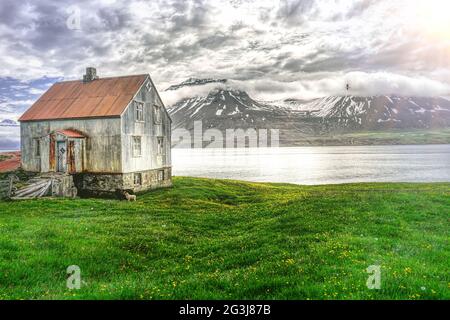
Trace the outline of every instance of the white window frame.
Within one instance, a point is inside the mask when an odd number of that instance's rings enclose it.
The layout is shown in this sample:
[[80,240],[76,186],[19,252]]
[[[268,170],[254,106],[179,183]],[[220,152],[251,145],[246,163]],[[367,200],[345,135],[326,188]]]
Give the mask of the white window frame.
[[135,101],[135,114],[136,122],[144,122],[144,103],[142,102]]
[[[133,157],[142,157],[142,137],[140,136],[132,136],[132,149]],[[139,149],[138,147],[139,145]]]
[[147,91],[151,92],[152,88],[152,86],[150,81],[147,81],[146,86]]
[[142,173],[134,173],[133,176],[133,182],[135,186],[141,186],[142,184]]
[[157,105],[155,105],[153,106],[154,124],[161,124],[161,107]]
[[[163,155],[164,153],[164,137],[162,136],[158,136],[157,139],[157,155]],[[160,142],[161,140],[161,144]]]

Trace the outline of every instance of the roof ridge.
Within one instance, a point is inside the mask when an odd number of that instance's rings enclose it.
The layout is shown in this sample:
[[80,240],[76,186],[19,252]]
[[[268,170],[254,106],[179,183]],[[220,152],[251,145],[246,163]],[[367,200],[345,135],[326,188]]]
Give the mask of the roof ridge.
[[[143,74],[127,75],[119,76],[101,77],[92,81],[92,82],[97,80],[114,79],[121,78],[134,77],[149,76],[148,72]],[[76,82],[83,82],[83,80],[81,79],[76,79],[74,80],[65,80],[56,82],[54,83],[59,83]]]

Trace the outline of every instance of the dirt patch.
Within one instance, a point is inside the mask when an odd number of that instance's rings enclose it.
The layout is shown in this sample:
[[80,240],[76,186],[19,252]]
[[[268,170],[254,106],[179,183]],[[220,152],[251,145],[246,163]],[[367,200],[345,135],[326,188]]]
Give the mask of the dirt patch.
[[0,172],[7,172],[17,170],[20,166],[20,160],[21,160],[20,156],[20,152],[10,152],[6,153],[0,153]]

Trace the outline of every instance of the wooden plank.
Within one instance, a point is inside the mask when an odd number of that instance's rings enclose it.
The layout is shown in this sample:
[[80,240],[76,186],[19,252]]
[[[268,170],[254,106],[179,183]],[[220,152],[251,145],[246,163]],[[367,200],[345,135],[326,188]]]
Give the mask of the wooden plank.
[[75,150],[74,142],[73,140],[69,140],[68,143],[68,157],[69,173],[73,174],[74,173],[76,172],[75,161]]
[[18,180],[17,176],[13,175],[9,175],[9,182],[8,195],[9,199],[11,197],[13,192],[14,182]]
[[36,196],[39,198],[45,196],[47,192],[48,192],[52,184],[52,180],[48,181],[46,186],[43,188],[42,188],[41,192]]
[[55,171],[56,163],[56,157],[55,152],[56,146],[54,134],[51,134],[50,137],[50,142],[49,159],[49,163],[50,171]]
[[22,189],[21,189],[17,192],[16,192],[14,196],[17,197],[27,196],[36,192],[40,190],[47,185],[47,181],[44,182],[35,184],[34,184]]

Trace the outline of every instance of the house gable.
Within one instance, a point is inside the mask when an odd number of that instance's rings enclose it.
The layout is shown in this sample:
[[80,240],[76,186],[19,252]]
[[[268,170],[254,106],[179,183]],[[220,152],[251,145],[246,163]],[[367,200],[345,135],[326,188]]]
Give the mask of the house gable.
[[144,81],[136,92],[132,99],[124,109],[121,115],[122,117],[127,112],[129,108],[134,108],[134,106],[133,102],[137,101],[138,102],[146,102],[141,98],[143,90],[147,90],[150,93],[154,93],[155,97],[152,99],[154,104],[160,106],[163,111],[171,123],[173,121],[172,120],[169,113],[166,108],[160,96],[158,91],[151,78],[148,74],[146,78]]
[[[122,157],[122,168],[123,172],[129,172],[151,170],[171,165],[170,164],[170,150],[167,150],[170,146],[171,119],[149,75],[146,80],[133,98],[132,102],[127,107],[121,117],[121,121]],[[163,137],[165,146],[163,154],[158,155],[158,138]],[[139,141],[140,156],[136,156],[134,141]],[[160,108],[160,116],[158,120],[156,119],[155,106]]]

